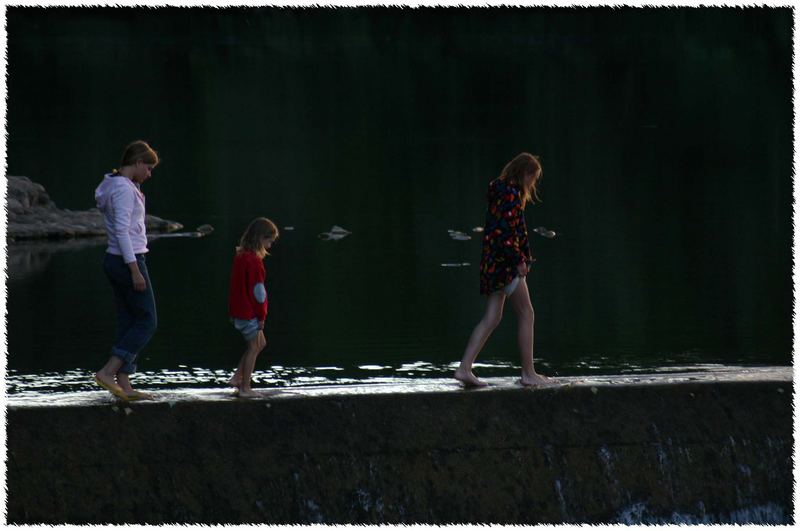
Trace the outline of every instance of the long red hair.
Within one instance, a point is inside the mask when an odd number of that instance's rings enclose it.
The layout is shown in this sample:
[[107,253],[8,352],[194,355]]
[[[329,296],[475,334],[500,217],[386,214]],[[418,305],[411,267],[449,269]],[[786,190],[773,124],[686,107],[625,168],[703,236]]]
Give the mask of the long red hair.
[[499,177],[501,179],[505,179],[516,186],[521,191],[521,198],[523,209],[527,203],[533,199],[541,201],[538,194],[538,184],[543,172],[539,157],[525,152],[518,155],[505,165]]

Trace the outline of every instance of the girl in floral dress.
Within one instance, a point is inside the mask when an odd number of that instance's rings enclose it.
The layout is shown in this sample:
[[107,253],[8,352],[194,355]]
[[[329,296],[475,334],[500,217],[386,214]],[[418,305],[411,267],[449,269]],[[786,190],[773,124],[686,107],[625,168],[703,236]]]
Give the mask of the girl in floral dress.
[[521,153],[508,163],[497,178],[490,183],[487,195],[488,205],[485,224],[480,267],[480,292],[488,297],[484,316],[472,332],[459,367],[453,376],[465,385],[479,387],[488,385],[473,374],[472,365],[491,333],[501,321],[504,304],[507,298],[518,315],[518,343],[522,368],[521,385],[531,386],[547,382],[547,378],[535,372],[533,360],[533,335],[534,313],[526,281],[526,277],[533,260],[530,251],[524,213],[525,206],[533,198],[538,199],[537,184],[543,173],[539,158],[528,153]]

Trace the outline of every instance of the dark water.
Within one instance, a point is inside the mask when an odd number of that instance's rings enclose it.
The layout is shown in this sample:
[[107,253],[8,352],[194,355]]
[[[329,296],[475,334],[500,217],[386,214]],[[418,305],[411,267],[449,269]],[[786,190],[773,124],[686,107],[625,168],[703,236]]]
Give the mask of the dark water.
[[[244,348],[226,317],[227,284],[234,243],[250,219],[263,214],[288,227],[267,262],[270,313],[267,323],[268,347],[259,363],[262,379],[276,384],[444,375],[451,371],[484,307],[478,291],[479,235],[470,231],[483,223],[486,185],[509,159],[524,149],[543,156],[542,202],[527,209],[528,227],[545,226],[561,233],[551,240],[530,234],[537,262],[529,279],[536,315],[536,360],[543,373],[566,375],[703,364],[790,364],[792,347],[792,194],[791,11],[787,9],[222,9],[8,9],[8,172],[41,182],[61,208],[92,208],[94,186],[117,162],[123,145],[134,138],[148,139],[164,158],[145,190],[149,212],[193,226],[208,222],[217,229],[209,238],[154,240],[148,263],[156,292],[160,325],[140,364],[154,386],[223,379]],[[105,361],[114,327],[112,297],[101,270],[102,244],[65,249],[47,246],[9,248],[8,353],[11,393],[43,381],[80,381]],[[480,357],[479,375],[500,376],[516,374],[515,320],[511,309]],[[321,241],[317,236],[337,224],[353,233],[340,241]],[[449,228],[474,236],[468,241],[452,241]]]

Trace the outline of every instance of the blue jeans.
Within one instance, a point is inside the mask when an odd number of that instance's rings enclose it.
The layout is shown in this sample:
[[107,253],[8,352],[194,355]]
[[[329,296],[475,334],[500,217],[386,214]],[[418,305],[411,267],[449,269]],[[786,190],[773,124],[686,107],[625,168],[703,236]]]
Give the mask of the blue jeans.
[[138,267],[146,283],[146,288],[143,292],[134,290],[130,269],[124,262],[123,257],[107,253],[104,262],[104,271],[111,284],[116,302],[118,323],[114,344],[111,350],[111,354],[122,359],[123,364],[119,371],[130,375],[136,371],[136,359],[139,353],[146,345],[154,334],[157,324],[157,317],[153,289],[148,273],[144,254],[136,255]]

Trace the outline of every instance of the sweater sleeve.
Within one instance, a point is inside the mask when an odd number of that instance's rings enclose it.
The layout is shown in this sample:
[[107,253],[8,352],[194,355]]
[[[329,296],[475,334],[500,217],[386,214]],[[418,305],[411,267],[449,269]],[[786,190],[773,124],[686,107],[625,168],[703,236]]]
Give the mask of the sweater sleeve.
[[520,211],[520,222],[517,227],[517,238],[519,251],[524,258],[525,262],[530,262],[534,261],[530,248],[530,245],[528,236],[526,220],[524,215],[524,211]]
[[527,234],[526,223],[520,197],[519,192],[510,185],[500,192],[499,208],[502,219],[504,223],[509,229],[506,234],[506,238],[503,242],[503,246],[511,256],[514,264],[519,265],[530,261],[530,252]]
[[248,262],[248,269],[247,276],[250,299],[253,304],[253,311],[258,321],[264,321],[266,317],[266,304],[265,273],[263,266],[257,258]]
[[137,261],[136,260],[129,232],[135,199],[133,190],[125,187],[119,187],[113,191],[112,197],[113,211],[113,224],[115,237],[122,253],[124,261],[127,264]]

